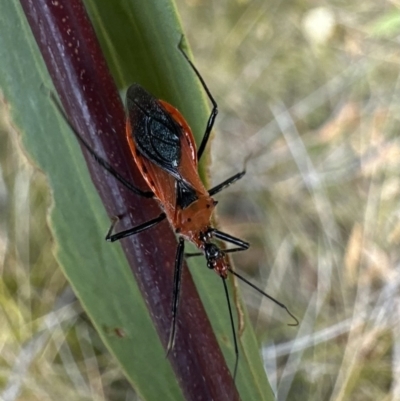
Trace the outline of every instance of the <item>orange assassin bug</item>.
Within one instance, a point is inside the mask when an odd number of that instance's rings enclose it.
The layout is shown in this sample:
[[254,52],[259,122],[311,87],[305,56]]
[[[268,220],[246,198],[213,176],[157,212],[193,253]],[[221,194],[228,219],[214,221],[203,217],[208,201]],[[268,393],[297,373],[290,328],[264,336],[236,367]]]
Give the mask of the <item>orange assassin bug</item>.
[[[222,279],[230,317],[236,358],[233,377],[236,376],[239,357],[238,345],[226,280],[229,272],[284,309],[296,322],[290,326],[298,326],[298,320],[284,305],[263,291],[231,268],[228,259],[228,254],[249,249],[249,243],[218,230],[211,225],[212,214],[217,204],[213,196],[245,176],[245,170],[230,177],[218,185],[208,190],[204,186],[197,171],[198,163],[207,145],[218,111],[218,106],[201,75],[181,47],[183,35],[178,47],[200,81],[212,104],[212,110],[208,119],[204,135],[198,150],[191,130],[181,113],[166,101],[157,99],[138,84],[134,84],[127,89],[127,103],[126,134],[129,147],[135,162],[151,191],[144,191],[131,184],[105,160],[98,156],[69,121],[53,94],[54,102],[70,126],[77,138],[97,162],[126,187],[137,195],[158,200],[163,212],[155,218],[124,231],[113,233],[118,217],[114,218],[106,236],[107,241],[114,242],[146,230],[167,219],[179,238],[175,260],[173,299],[171,308],[172,318],[167,353],[174,347],[183,260],[185,256],[190,257],[204,254],[209,269],[213,269]],[[192,242],[202,252],[189,254],[184,253],[185,240]],[[213,238],[233,244],[235,248],[223,250],[212,242]]]

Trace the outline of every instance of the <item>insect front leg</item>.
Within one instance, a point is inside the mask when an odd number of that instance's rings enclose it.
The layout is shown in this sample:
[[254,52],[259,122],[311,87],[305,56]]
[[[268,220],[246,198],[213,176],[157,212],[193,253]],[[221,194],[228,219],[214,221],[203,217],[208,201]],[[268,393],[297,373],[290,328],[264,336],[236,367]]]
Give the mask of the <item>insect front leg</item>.
[[[249,248],[243,247],[237,247],[239,248],[223,249],[224,254],[225,253],[234,253],[244,251],[248,249]],[[203,256],[204,254],[200,252],[195,252],[191,253],[185,253],[185,258],[197,257],[198,256]]]
[[113,234],[112,233],[116,224],[119,221],[119,217],[114,217],[111,225],[108,231],[105,239],[109,242],[114,242],[132,235],[139,233],[152,227],[160,222],[165,219],[166,216],[165,213],[161,213],[158,217],[148,221],[144,223],[129,229]]
[[[226,233],[220,231],[214,228],[209,231],[211,232],[214,237],[227,242],[233,244],[237,246],[241,249],[243,250],[247,250],[250,246],[250,244],[249,243],[238,238],[232,236]],[[230,252],[236,252],[239,250],[233,250]],[[238,248],[233,248],[236,249]]]

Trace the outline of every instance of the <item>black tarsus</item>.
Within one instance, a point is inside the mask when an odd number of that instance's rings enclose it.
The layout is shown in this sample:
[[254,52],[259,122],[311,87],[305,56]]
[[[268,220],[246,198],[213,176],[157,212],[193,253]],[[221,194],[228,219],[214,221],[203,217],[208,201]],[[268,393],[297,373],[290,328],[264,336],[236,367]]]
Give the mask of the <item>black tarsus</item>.
[[299,322],[297,318],[293,315],[285,305],[263,291],[255,285],[229,267],[228,266],[228,271],[239,279],[247,284],[258,292],[272,301],[282,308],[285,309],[288,314],[293,318],[296,323],[292,324],[288,324],[288,326],[298,326]]
[[122,184],[128,189],[134,193],[140,196],[147,198],[153,198],[155,194],[151,191],[143,191],[138,188],[132,184],[122,176],[105,160],[96,154],[90,146],[77,130],[69,119],[60,103],[58,99],[52,91],[49,91],[50,97],[53,103],[58,110],[65,121],[73,132],[76,137],[97,163],[103,167],[107,171],[112,175]]
[[181,236],[179,239],[175,261],[174,277],[173,282],[174,282],[173,293],[172,305],[171,309],[172,315],[172,319],[169,340],[168,342],[166,355],[167,357],[169,353],[174,346],[176,333],[176,322],[179,300],[180,296],[181,282],[182,271],[184,252],[184,240]]
[[199,161],[204,151],[211,133],[216,117],[218,113],[218,106],[200,73],[199,72],[182,48],[182,46],[184,35],[182,34],[178,47],[181,52],[193,70],[200,81],[212,104],[212,110],[209,117],[204,135],[200,145],[197,152],[197,158]]
[[234,343],[235,357],[236,357],[235,362],[233,377],[233,378],[235,382],[238,365],[239,359],[239,353],[237,339],[236,331],[235,327],[230,299],[226,283],[226,279],[223,277],[221,277],[222,279],[228,307],[230,319],[233,338]]
[[165,213],[161,213],[159,216],[146,222],[132,228],[119,232],[120,233],[111,234],[115,226],[119,219],[118,217],[114,217],[111,225],[109,229],[105,238],[109,242],[114,242],[135,234],[137,234],[152,227],[160,222],[166,218]]

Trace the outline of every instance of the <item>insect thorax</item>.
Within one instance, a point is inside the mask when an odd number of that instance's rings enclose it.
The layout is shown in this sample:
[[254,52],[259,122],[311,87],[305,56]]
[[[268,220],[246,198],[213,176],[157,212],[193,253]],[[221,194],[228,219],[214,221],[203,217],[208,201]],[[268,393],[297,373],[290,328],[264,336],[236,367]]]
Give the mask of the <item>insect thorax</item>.
[[200,196],[197,200],[193,202],[185,209],[177,208],[174,218],[173,224],[176,228],[176,232],[195,244],[198,248],[202,249],[204,247],[203,234],[209,230],[211,217],[215,207],[215,201],[209,196]]

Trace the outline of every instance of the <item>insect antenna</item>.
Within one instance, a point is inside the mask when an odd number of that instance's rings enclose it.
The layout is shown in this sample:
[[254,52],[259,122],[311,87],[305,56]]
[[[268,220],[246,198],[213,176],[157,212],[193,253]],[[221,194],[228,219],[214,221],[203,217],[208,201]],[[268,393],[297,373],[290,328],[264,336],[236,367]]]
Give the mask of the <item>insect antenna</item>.
[[[220,276],[223,282],[224,290],[228,308],[234,345],[235,359],[235,363],[234,367],[233,376],[234,382],[236,377],[239,360],[239,351],[237,337],[231,304],[226,282],[226,277]],[[231,268],[227,265],[227,270],[236,277],[247,284],[261,294],[276,303],[277,305],[286,310],[287,314],[288,313],[296,323],[289,323],[288,326],[295,326],[299,325],[299,321],[289,310],[285,305],[263,291],[244,277],[237,273]],[[221,254],[230,253],[244,251],[248,249],[248,243],[230,236],[224,233],[215,230],[213,233],[216,231],[220,234],[220,238],[226,239],[227,236],[231,242],[241,246],[236,248],[232,248],[227,250],[223,250]],[[191,253],[186,253],[183,255],[187,258],[204,255],[202,254],[204,253],[195,252]],[[170,348],[168,345],[168,352]]]
[[[299,326],[299,321],[290,311],[285,305],[259,288],[244,277],[238,273],[233,270],[232,268],[228,267],[228,271],[236,277],[254,289],[262,295],[266,297],[275,303],[286,311],[293,319],[296,323],[288,323],[289,326]],[[240,246],[239,248],[235,248],[227,249],[222,252],[226,253],[231,253],[240,252],[248,249]],[[185,253],[185,257],[187,258],[201,256],[204,254],[200,252],[194,252],[192,253]]]
[[228,271],[236,277],[254,289],[262,295],[266,297],[275,303],[282,308],[285,309],[288,314],[292,317],[295,322],[296,323],[288,323],[288,326],[296,326],[300,325],[298,320],[290,311],[285,305],[263,291],[255,285],[245,278],[239,274],[235,272],[232,268],[228,267]]

